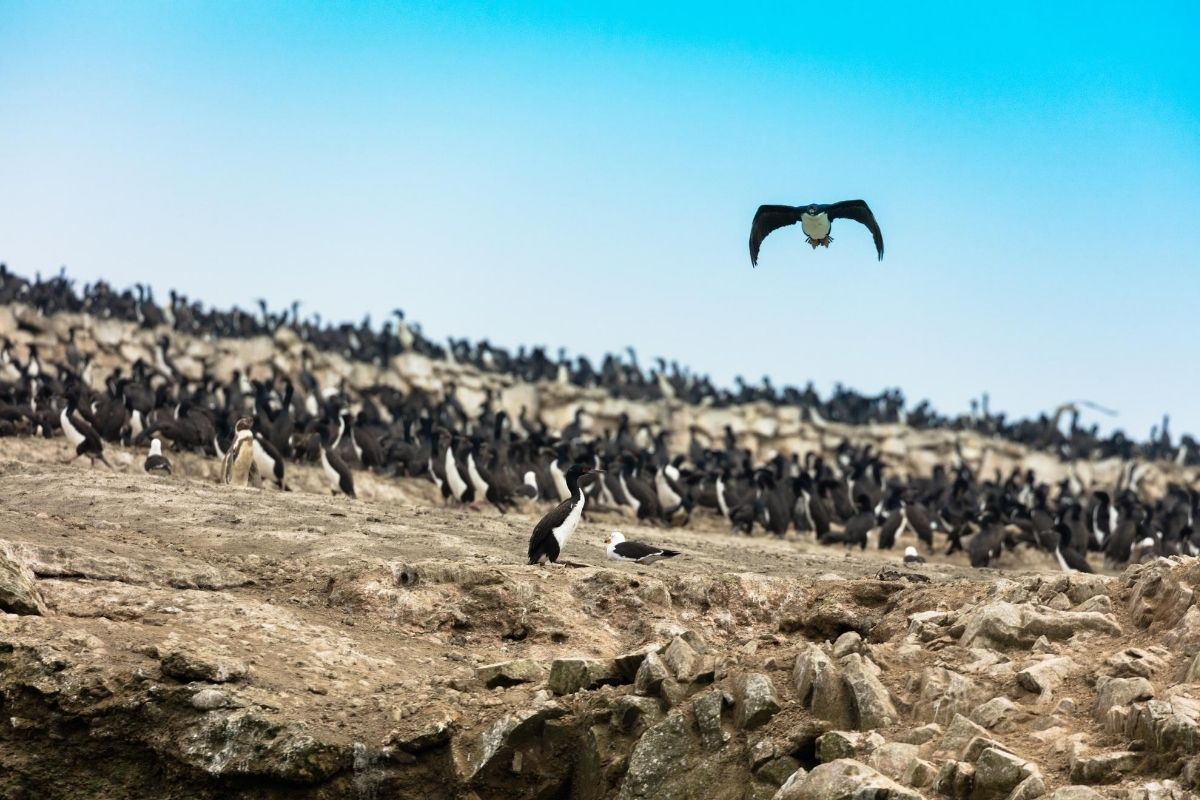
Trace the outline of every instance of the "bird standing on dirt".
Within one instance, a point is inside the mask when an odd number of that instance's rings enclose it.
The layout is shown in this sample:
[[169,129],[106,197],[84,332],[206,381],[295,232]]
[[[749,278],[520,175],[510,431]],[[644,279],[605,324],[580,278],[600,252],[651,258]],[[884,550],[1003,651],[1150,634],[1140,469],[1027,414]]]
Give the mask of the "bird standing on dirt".
[[223,463],[222,478],[225,484],[240,487],[245,487],[249,486],[251,474],[256,471],[253,449],[253,434],[251,429],[252,423],[251,418],[243,417],[235,423],[235,438],[225,455]]
[[568,469],[564,476],[569,494],[567,498],[543,517],[537,524],[531,536],[528,551],[528,561],[530,565],[537,564],[544,560],[554,564],[569,539],[578,527],[586,502],[586,497],[580,489],[580,480],[583,476],[603,472],[582,464],[575,464]]
[[68,462],[72,462],[82,456],[88,457],[92,467],[98,459],[111,469],[111,465],[107,461],[103,454],[103,443],[99,436],[89,423],[78,414],[75,398],[71,398],[60,414],[60,423],[66,437],[74,449],[75,455]]

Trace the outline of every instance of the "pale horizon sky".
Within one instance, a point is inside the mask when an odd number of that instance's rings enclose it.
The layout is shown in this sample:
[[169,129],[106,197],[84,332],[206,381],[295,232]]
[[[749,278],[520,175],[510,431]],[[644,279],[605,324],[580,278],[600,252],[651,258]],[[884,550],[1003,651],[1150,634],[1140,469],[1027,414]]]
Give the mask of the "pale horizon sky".
[[[262,295],[278,308],[296,299],[328,320],[381,319],[399,305],[433,337],[464,336],[509,346],[541,344],[595,357],[634,344],[643,363],[662,354],[730,385],[734,376],[829,389],[837,381],[871,394],[891,385],[952,414],[986,391],[994,410],[1031,416],[1067,400],[1088,399],[1119,410],[1118,418],[1083,417],[1141,438],[1168,412],[1173,433],[1200,432],[1193,317],[1200,301],[1200,75],[1192,54],[1200,7],[1190,3],[1144,3],[1130,25],[1128,4],[1059,8],[1021,2],[980,10],[958,4],[853,6],[671,4],[415,3],[411,4],[0,2],[0,259],[21,274],[67,272],[81,282],[150,283],[162,299],[171,286],[210,305],[250,307]],[[860,197],[872,204],[888,248],[879,264],[864,228],[846,220],[834,224],[832,248],[812,252],[794,227],[771,234],[753,271],[745,245],[757,204],[825,202]]]

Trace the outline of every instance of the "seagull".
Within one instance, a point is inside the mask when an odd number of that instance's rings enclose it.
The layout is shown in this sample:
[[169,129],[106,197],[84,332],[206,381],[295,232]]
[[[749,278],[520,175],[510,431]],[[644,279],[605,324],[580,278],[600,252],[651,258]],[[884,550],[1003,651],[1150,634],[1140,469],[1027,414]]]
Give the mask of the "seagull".
[[626,541],[623,534],[617,531],[611,531],[606,539],[607,555],[610,560],[626,561],[647,564],[680,555],[678,551],[669,550],[633,541]]
[[850,200],[829,204],[810,204],[806,206],[763,205],[758,208],[753,220],[749,243],[752,266],[756,266],[760,247],[768,234],[779,228],[800,222],[807,241],[814,249],[818,246],[828,247],[832,240],[830,229],[832,220],[843,218],[852,219],[866,226],[872,233],[879,260],[883,257],[884,248],[882,234],[873,214],[864,200]]
[[162,453],[162,443],[160,438],[153,438],[151,442],[150,450],[148,455],[144,462],[144,470],[148,473],[160,473],[171,474],[171,467],[169,461]]

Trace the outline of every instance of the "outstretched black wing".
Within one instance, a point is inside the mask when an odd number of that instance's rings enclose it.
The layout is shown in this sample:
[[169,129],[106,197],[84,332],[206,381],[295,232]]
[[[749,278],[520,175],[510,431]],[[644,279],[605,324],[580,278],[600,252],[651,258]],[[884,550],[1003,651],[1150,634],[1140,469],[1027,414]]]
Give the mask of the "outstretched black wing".
[[753,219],[749,243],[752,266],[756,266],[758,254],[763,241],[769,233],[779,228],[794,224],[799,221],[801,212],[799,208],[781,205],[762,205],[758,209]]
[[877,251],[879,260],[883,257],[884,247],[882,234],[874,215],[864,200],[850,200],[832,204],[827,207],[826,212],[830,221],[841,218],[848,218],[859,222],[868,228],[872,234]]

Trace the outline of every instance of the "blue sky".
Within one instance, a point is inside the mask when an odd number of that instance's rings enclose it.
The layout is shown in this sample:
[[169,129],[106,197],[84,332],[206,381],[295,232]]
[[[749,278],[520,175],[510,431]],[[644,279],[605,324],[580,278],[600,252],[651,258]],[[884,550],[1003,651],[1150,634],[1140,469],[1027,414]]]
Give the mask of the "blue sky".
[[[432,335],[488,336],[500,344],[543,343],[593,355],[634,344],[643,358],[666,354],[727,382],[735,375],[830,387],[836,380],[869,392],[894,385],[952,411],[988,390],[994,408],[1025,415],[1083,397],[1121,410],[1114,424],[1142,436],[1165,410],[1175,430],[1200,431],[1195,315],[1200,301],[1200,74],[1192,53],[1200,12],[1196,3],[1087,4],[1006,3],[981,11],[968,4],[679,4],[52,3],[0,1],[0,258],[20,273],[53,272],[63,263],[80,280],[145,281],[224,305],[299,300],[328,319],[380,317],[400,305]],[[883,227],[888,254],[877,263],[866,230],[847,221],[835,224],[833,248],[813,253],[794,228],[768,238],[757,271],[749,267],[745,238],[756,205],[867,198]]]

